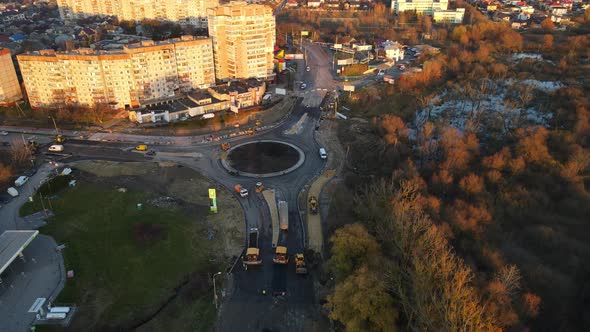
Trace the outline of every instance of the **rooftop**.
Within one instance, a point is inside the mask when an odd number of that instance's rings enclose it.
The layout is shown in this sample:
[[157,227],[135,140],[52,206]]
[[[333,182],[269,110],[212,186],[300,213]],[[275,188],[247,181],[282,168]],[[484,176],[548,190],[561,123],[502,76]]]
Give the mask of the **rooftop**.
[[6,231],[0,235],[0,274],[5,270],[24,249],[38,234],[39,232],[35,230],[33,231],[21,231],[13,230],[11,231]]

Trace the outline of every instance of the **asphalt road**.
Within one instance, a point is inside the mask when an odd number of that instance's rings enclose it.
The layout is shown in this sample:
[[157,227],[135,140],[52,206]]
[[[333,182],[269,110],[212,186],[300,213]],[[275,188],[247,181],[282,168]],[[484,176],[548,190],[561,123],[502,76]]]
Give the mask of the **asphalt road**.
[[[176,142],[177,137],[165,138],[172,140],[170,145],[149,146],[157,152],[154,158],[132,151],[135,144],[133,140],[127,143],[115,143],[70,139],[64,143],[65,149],[63,156],[50,156],[64,162],[85,159],[102,159],[120,161],[168,160],[174,161],[196,170],[232,191],[235,184],[239,183],[251,192],[247,198],[238,198],[245,212],[245,228],[257,227],[260,231],[259,243],[263,261],[262,266],[245,268],[238,263],[230,276],[232,287],[226,290],[226,297],[222,302],[216,329],[220,331],[259,331],[266,329],[277,331],[308,331],[322,319],[314,292],[312,276],[296,276],[293,255],[305,250],[305,230],[298,210],[297,201],[298,194],[314,177],[323,171],[326,162],[319,157],[319,146],[314,138],[314,132],[320,120],[320,104],[328,92],[336,90],[338,84],[333,81],[330,71],[331,59],[316,45],[310,44],[308,50],[308,64],[312,69],[307,73],[304,65],[300,65],[296,78],[307,83],[308,88],[301,92],[293,111],[285,121],[276,127],[252,136],[234,138],[229,140],[233,144],[263,139],[280,140],[296,145],[305,153],[306,158],[302,166],[288,174],[262,180],[265,186],[276,190],[277,197],[289,203],[289,231],[281,235],[280,243],[286,243],[291,260],[287,266],[274,265],[272,261],[273,254],[271,221],[266,204],[260,194],[255,193],[254,188],[259,179],[230,175],[221,165],[219,159],[222,152],[218,143],[201,144],[202,140],[188,137]],[[296,131],[289,130],[299,121],[300,129]],[[300,121],[305,114],[305,121]]]

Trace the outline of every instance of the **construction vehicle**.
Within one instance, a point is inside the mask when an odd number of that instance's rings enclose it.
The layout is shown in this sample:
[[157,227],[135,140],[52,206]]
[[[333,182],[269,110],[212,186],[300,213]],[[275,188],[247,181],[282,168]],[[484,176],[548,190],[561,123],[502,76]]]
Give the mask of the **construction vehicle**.
[[230,147],[230,143],[223,143],[221,144],[221,148],[224,152],[225,151],[229,150],[231,146]]
[[275,255],[272,261],[276,264],[288,264],[289,258],[287,254],[287,247],[283,246],[277,246],[276,248]]
[[57,143],[61,143],[65,142],[65,138],[61,135],[57,135],[55,140]]
[[136,145],[135,150],[140,151],[146,151],[148,150],[148,146],[144,144],[141,144],[137,146]]
[[279,224],[281,230],[286,231],[288,230],[288,203],[285,201],[279,201],[278,204]]
[[317,198],[314,196],[310,196],[309,201],[309,207],[310,213],[315,214],[319,213],[318,212],[317,205],[318,205]]
[[248,195],[248,190],[244,188],[239,184],[237,184],[234,186],[234,190],[243,198],[247,197]]
[[303,253],[298,253],[295,255],[296,269],[296,274],[307,274],[307,269]]
[[243,263],[247,265],[258,265],[262,264],[260,253],[260,249],[258,247],[258,228],[250,228],[249,232],[249,236],[248,247],[245,255],[243,259]]
[[257,182],[256,185],[256,192],[258,193],[262,192],[265,188],[262,182]]

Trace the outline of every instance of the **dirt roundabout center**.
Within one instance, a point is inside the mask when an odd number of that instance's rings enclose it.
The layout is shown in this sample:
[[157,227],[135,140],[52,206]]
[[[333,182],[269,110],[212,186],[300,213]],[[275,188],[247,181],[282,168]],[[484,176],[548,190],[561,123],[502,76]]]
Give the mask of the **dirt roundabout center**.
[[300,148],[292,144],[280,141],[272,140],[258,140],[237,145],[233,147],[228,151],[227,158],[222,159],[222,164],[228,172],[244,176],[255,177],[271,177],[285,174],[293,171],[301,166],[305,160],[305,154]]

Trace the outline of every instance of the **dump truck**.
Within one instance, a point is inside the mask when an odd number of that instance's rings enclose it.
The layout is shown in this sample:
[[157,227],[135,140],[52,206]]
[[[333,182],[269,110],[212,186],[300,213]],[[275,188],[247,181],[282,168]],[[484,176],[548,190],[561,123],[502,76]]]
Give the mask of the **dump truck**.
[[223,143],[221,144],[221,148],[224,152],[225,151],[229,150],[231,146],[230,143]]
[[262,192],[265,188],[262,182],[257,182],[256,185],[256,192],[258,193]]
[[285,201],[279,201],[278,204],[279,224],[281,226],[279,226],[281,230],[286,231],[288,230],[288,216],[288,203]]
[[307,274],[307,269],[303,253],[298,253],[295,255],[296,267],[296,274]]
[[277,246],[276,248],[275,255],[272,261],[276,264],[288,264],[289,258],[287,254],[287,247],[283,246]]
[[249,232],[248,243],[246,254],[243,259],[243,263],[247,265],[258,265],[262,264],[260,253],[260,249],[258,247],[258,228],[250,228]]
[[318,205],[317,198],[314,196],[310,196],[309,201],[309,207],[310,213],[315,214],[319,213],[318,212],[317,205]]
[[248,190],[244,188],[239,184],[237,184],[234,186],[234,190],[243,198],[247,197],[248,195]]

